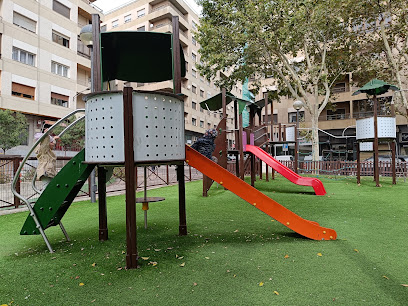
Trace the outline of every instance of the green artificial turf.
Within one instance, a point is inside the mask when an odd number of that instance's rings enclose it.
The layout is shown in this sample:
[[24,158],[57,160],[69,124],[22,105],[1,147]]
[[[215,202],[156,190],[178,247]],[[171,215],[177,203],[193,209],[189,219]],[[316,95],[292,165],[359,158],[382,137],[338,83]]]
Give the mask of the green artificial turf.
[[202,182],[186,183],[188,236],[178,237],[178,187],[174,186],[148,191],[148,196],[164,196],[166,201],[151,204],[148,214],[149,228],[144,230],[141,206],[137,205],[138,241],[141,269],[125,270],[125,196],[108,197],[109,241],[98,242],[98,218],[97,203],[84,202],[74,203],[62,220],[73,241],[66,243],[58,227],[49,228],[46,232],[56,252],[49,254],[40,236],[19,236],[20,229],[28,213],[0,216],[0,304],[25,305],[288,305],[324,305],[338,303],[345,305],[407,305],[408,299],[408,266],[408,184],[400,180],[394,187],[388,178],[381,178],[382,188],[375,188],[371,178],[364,178],[359,187],[354,179],[322,179],[327,191],[327,196],[314,196],[311,187],[296,186],[279,176],[272,182],[256,181],[256,187],[275,200],[305,218],[337,230],[337,241],[314,241],[303,238],[223,188],[213,185],[208,198],[201,197]]

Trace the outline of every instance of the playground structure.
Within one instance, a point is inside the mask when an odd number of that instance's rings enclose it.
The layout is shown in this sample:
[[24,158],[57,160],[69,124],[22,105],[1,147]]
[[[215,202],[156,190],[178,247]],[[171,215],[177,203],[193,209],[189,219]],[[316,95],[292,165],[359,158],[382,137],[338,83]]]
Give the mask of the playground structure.
[[[302,177],[297,174],[297,156],[295,159],[295,171],[293,171],[268,154],[269,148],[273,148],[277,144],[287,144],[294,143],[296,152],[298,149],[297,126],[287,126],[279,124],[277,129],[272,134],[270,139],[268,131],[268,107],[269,101],[267,95],[260,101],[254,103],[235,97],[230,93],[223,89],[221,93],[211,98],[200,103],[202,107],[212,111],[217,111],[222,109],[222,119],[217,128],[221,136],[217,143],[214,151],[214,155],[219,161],[219,165],[226,169],[227,167],[226,153],[236,155],[236,176],[244,179],[244,168],[250,165],[251,181],[251,186],[255,186],[255,167],[256,157],[261,164],[260,168],[262,172],[262,162],[266,163],[266,180],[269,181],[269,173],[268,166],[272,168],[272,178],[274,178],[274,171],[276,171],[293,183],[299,185],[308,186],[312,186],[316,195],[325,195],[326,191],[321,181],[315,178]],[[231,131],[226,130],[226,104],[234,100],[234,116],[235,128]],[[235,142],[237,150],[227,150],[226,132],[234,132],[235,136]],[[249,105],[250,112],[249,117],[249,126],[243,129],[242,111],[245,105]],[[264,105],[265,109],[265,122],[257,126],[255,123],[255,117],[258,113],[260,123],[260,111]],[[206,178],[203,181],[203,196],[207,196],[213,180]],[[244,164],[244,153],[248,156],[247,160],[248,164]],[[264,151],[261,147],[265,147]]]
[[[40,195],[36,202],[32,203],[20,195],[15,189],[15,182],[26,160],[33,150],[55,127],[72,114],[61,119],[39,139],[20,166],[13,181],[13,193],[27,205],[30,213],[21,231],[22,235],[41,235],[51,253],[53,250],[45,233],[46,228],[59,225],[68,240],[69,238],[61,222],[73,199],[93,169],[98,167],[99,213],[99,240],[108,240],[106,200],[106,177],[108,168],[121,165],[125,165],[126,189],[126,238],[127,242],[126,265],[128,269],[137,268],[139,259],[137,247],[136,202],[142,202],[146,212],[149,202],[159,201],[164,198],[148,198],[145,193],[143,198],[136,200],[135,166],[140,165],[146,166],[167,164],[177,166],[179,193],[179,235],[187,235],[184,166],[185,161],[206,175],[243,199],[289,228],[308,238],[318,240],[336,240],[336,231],[322,227],[315,222],[303,219],[247,184],[221,167],[184,144],[184,106],[182,97],[177,94],[181,92],[181,78],[185,72],[184,57],[180,48],[178,22],[178,17],[173,17],[173,34],[142,32],[107,32],[99,34],[99,23],[93,15],[94,42],[101,43],[101,48],[94,46],[94,59],[97,64],[93,72],[94,92],[86,97],[86,110],[78,110],[73,113],[85,111],[86,129],[86,142],[85,149],[76,155],[57,175]],[[125,87],[123,91],[101,91],[103,81],[118,79],[134,82],[150,82],[170,79],[174,81],[174,93],[135,91],[130,87]],[[149,66],[149,52],[155,52],[155,57],[165,59],[154,68]],[[133,58],[145,60],[144,64],[150,68],[149,73],[142,69],[134,71],[139,63],[131,63]],[[142,42],[145,49],[135,51],[137,44]],[[118,63],[113,63],[112,58],[119,59]],[[226,150],[220,159],[226,159]],[[62,134],[83,117],[64,130]],[[102,71],[98,71],[98,67],[102,67]]]
[[374,117],[361,119],[356,121],[357,158],[357,183],[360,184],[361,165],[360,156],[360,151],[373,151],[374,155],[374,179],[376,183],[376,187],[380,187],[379,180],[379,141],[386,142],[390,144],[392,156],[391,158],[392,176],[392,184],[396,184],[396,142],[396,124],[395,107],[394,103],[391,103],[391,116],[378,116],[378,103],[377,96],[386,93],[389,89],[398,91],[400,90],[396,87],[380,80],[373,79],[358,90],[352,94],[354,95],[364,93],[368,95],[372,95],[372,99],[374,103],[373,108],[374,109],[373,116]]

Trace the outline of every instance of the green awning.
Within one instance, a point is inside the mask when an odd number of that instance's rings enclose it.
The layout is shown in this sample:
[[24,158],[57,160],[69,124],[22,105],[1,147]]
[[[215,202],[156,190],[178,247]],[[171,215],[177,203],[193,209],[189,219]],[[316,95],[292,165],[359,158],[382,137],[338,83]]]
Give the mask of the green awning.
[[[101,57],[102,77],[103,81],[118,80],[143,83],[164,81],[173,79],[172,40],[172,34],[151,32],[136,32],[131,31],[127,32],[105,32],[101,33]],[[186,73],[185,62],[182,46],[180,45],[181,76],[184,77]]]
[[[211,111],[216,111],[222,109],[222,93],[219,93],[215,95],[201,102],[200,101],[200,105],[203,109],[207,109]],[[226,103],[227,105],[232,101],[236,99],[237,98],[230,93],[228,91],[226,94]]]
[[380,95],[385,93],[389,90],[399,90],[399,88],[393,85],[387,83],[381,80],[375,79],[373,79],[366,84],[362,87],[352,94],[353,96],[361,93],[365,93],[371,95]]

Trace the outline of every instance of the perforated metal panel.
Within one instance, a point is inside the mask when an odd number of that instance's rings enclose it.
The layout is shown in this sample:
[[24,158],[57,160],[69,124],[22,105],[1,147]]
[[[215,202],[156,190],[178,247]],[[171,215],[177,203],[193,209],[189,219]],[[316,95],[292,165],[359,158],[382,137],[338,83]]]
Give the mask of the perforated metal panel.
[[184,124],[184,103],[172,97],[154,94],[145,94],[135,93],[133,96],[133,109],[134,121],[135,161],[170,160],[185,160]]
[[295,141],[295,127],[293,126],[289,127],[286,127],[286,141]]
[[374,119],[372,116],[371,118],[367,118],[356,120],[356,138],[357,140],[364,139],[369,139],[374,138]]
[[[377,117],[378,131],[378,138],[396,138],[396,121],[395,117]],[[372,117],[370,118],[360,119],[356,121],[356,140],[369,139],[374,139],[374,118]]]
[[396,138],[396,118],[394,117],[378,117],[378,137],[381,138]]
[[360,151],[373,151],[373,142],[360,142],[359,145],[360,147]]
[[[133,92],[134,139],[134,154],[135,162],[153,162],[185,160],[184,140],[184,106],[183,102],[173,97],[159,94]],[[121,92],[110,93],[105,92],[88,99],[86,105],[86,161],[101,163],[124,163],[123,97]]]
[[102,93],[87,100],[86,105],[86,111],[85,154],[85,158],[86,162],[104,162],[111,163],[124,161],[124,139],[123,110],[123,98],[121,93]]

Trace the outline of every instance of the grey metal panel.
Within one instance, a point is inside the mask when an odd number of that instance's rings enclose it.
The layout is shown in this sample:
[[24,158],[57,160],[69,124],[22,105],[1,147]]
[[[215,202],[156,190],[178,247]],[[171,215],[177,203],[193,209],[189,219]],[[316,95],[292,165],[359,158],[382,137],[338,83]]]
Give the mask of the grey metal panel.
[[123,114],[123,97],[121,93],[105,93],[91,98],[86,102],[86,123],[85,162],[124,162],[124,137]]
[[[396,117],[378,117],[377,123],[378,137],[379,139],[384,138],[388,139],[391,138],[396,138]],[[367,118],[356,120],[356,140],[370,139],[374,139],[374,117],[369,117],[371,118]]]
[[134,130],[134,154],[136,162],[151,161],[185,160],[184,133],[184,103],[178,99],[154,93],[133,93],[133,100]]
[[[156,162],[185,160],[184,135],[184,103],[176,98],[156,93],[143,93],[133,92],[134,139],[134,152],[135,162]],[[124,138],[123,115],[123,97],[121,92],[104,93],[90,97],[86,103],[86,142],[85,161],[99,163],[124,163]]]

